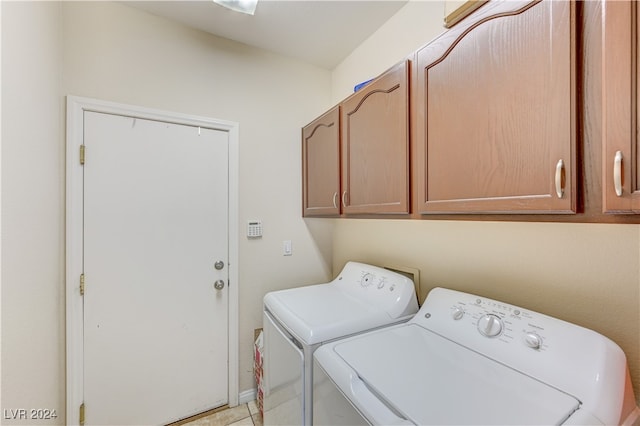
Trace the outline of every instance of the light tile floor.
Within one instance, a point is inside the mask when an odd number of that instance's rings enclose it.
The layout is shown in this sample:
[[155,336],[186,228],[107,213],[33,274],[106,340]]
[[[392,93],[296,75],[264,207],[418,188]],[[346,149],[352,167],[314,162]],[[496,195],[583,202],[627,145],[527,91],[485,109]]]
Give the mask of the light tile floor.
[[199,418],[193,421],[181,424],[184,426],[262,426],[263,424],[256,401],[252,401],[248,403],[239,405],[237,407],[229,408],[219,411],[207,416]]

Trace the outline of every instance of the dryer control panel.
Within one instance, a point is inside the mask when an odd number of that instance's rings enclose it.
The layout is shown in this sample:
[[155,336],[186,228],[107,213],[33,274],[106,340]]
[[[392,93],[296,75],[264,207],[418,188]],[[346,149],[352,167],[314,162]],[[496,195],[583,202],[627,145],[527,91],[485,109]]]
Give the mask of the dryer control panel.
[[417,300],[414,283],[403,275],[376,266],[355,262],[348,262],[339,275],[331,282],[338,288],[351,296],[361,300],[378,309],[383,309],[393,318],[399,318],[410,315],[414,315],[418,309]]

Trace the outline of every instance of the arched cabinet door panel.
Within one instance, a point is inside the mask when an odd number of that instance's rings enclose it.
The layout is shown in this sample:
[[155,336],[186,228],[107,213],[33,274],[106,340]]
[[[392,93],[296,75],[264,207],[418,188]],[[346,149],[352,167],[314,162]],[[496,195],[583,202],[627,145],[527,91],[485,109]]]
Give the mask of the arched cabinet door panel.
[[405,60],[374,80],[342,102],[341,107],[342,139],[342,188],[341,201],[344,214],[408,214],[410,209],[409,194],[409,78],[410,62]]
[[338,216],[340,212],[340,122],[339,107],[337,106],[332,109],[306,126],[302,129],[303,183],[303,216],[307,217],[316,216]]
[[638,148],[638,69],[638,39],[639,9],[636,1],[605,1],[603,6],[603,88],[603,210],[607,213],[640,213],[640,174],[638,170],[640,152]]
[[576,213],[576,32],[575,3],[566,1],[511,1],[488,4],[416,53],[415,86],[415,211],[420,214],[451,213]]

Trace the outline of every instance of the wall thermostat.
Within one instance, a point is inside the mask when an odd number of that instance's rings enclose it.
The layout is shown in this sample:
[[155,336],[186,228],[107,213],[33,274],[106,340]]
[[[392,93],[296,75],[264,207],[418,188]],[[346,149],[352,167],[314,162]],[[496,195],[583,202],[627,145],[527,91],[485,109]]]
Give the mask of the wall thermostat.
[[247,231],[247,237],[250,238],[258,238],[262,237],[262,222],[259,220],[250,220],[249,222],[248,220]]

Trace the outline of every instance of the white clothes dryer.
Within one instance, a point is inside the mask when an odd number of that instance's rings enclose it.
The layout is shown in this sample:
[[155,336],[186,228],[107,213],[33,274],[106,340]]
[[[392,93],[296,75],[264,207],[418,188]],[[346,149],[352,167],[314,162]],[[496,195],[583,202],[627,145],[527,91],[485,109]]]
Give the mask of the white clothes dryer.
[[332,282],[267,293],[264,298],[263,326],[264,338],[263,384],[264,388],[264,425],[310,425],[312,420],[313,364],[313,352],[324,343],[366,331],[407,321],[413,317],[418,310],[417,298],[414,283],[403,275],[378,267],[356,262],[349,262]]
[[490,299],[437,287],[431,291],[417,315],[409,322],[324,345],[315,352],[313,425],[526,425],[570,424],[575,425],[632,425],[640,422],[640,409],[636,406],[624,352],[614,342],[596,332],[538,313]]

